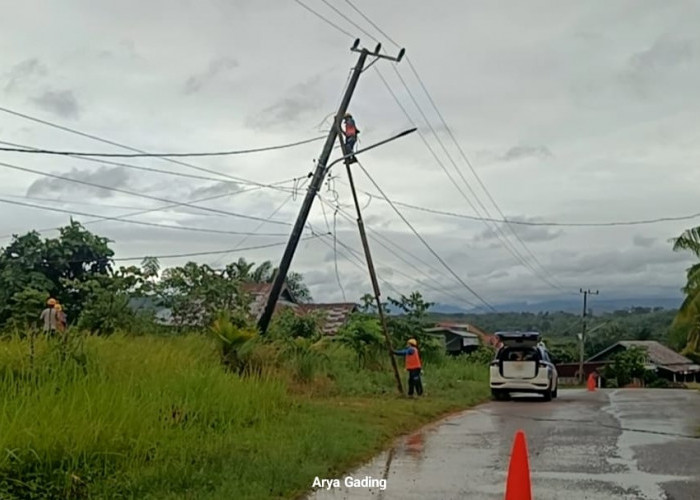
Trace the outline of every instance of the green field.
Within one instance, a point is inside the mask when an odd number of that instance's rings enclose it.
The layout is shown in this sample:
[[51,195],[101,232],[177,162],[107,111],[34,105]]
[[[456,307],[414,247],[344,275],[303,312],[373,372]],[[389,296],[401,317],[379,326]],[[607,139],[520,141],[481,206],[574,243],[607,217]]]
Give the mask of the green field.
[[0,498],[16,499],[49,498],[292,498],[309,489],[315,476],[330,477],[369,457],[389,443],[391,439],[445,413],[480,402],[488,397],[487,368],[451,358],[425,367],[426,393],[422,399],[411,400],[397,396],[391,371],[356,370],[354,356],[340,349],[330,351],[328,362],[312,376],[298,377],[298,367],[285,363],[251,377],[240,377],[222,369],[216,343],[199,334],[177,337],[79,337],[66,349],[55,340],[37,339],[32,356],[29,340],[16,338],[0,342],[1,435]]

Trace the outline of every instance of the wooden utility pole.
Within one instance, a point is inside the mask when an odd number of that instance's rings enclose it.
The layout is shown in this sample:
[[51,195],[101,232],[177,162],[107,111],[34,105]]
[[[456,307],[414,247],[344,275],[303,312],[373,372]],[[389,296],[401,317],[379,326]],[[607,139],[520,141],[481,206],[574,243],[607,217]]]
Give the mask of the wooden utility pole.
[[367,57],[371,55],[377,58],[389,59],[396,62],[400,61],[406,51],[402,48],[396,58],[379,54],[382,44],[378,44],[372,53],[367,48],[357,49],[361,40],[357,39],[350,50],[359,53],[359,57],[350,79],[327,139],[325,143],[304,200],[276,274],[266,305],[258,322],[258,327],[262,335],[266,333],[288,273],[292,260],[308,218],[314,200],[322,184],[328,170],[327,165],[334,144],[339,132],[341,121],[348,108],[352,96],[365,64]]
[[580,347],[579,377],[579,382],[583,383],[585,377],[584,376],[583,366],[584,358],[585,340],[586,326],[587,304],[587,296],[591,294],[598,295],[599,291],[592,292],[590,289],[586,290],[580,289],[580,293],[583,293],[584,297],[583,305],[582,318],[582,329]]

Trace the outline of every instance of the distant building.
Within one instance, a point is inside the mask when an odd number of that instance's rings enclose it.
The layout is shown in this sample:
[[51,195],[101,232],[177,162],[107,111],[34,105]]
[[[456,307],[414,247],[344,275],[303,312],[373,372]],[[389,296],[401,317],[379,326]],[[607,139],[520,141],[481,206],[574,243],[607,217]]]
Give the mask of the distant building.
[[467,331],[466,328],[460,328],[459,325],[449,326],[440,326],[424,329],[425,333],[429,335],[443,340],[447,353],[455,355],[462,353],[469,353],[477,350],[480,344],[480,340],[478,335]]
[[[284,285],[275,309],[275,315],[285,308],[290,308],[298,314],[302,315],[319,312],[322,317],[321,330],[325,335],[334,336],[342,326],[346,324],[351,314],[358,310],[357,304],[353,303],[300,303]],[[252,295],[251,312],[256,320],[260,318],[266,304],[272,287],[272,283],[250,283],[243,285],[243,291]]]
[[656,341],[620,341],[588,359],[585,363],[609,363],[614,355],[632,347],[638,347],[647,351],[646,368],[654,371],[661,377],[674,382],[691,382],[700,380],[700,365]]
[[[274,311],[275,316],[288,307],[298,314],[303,315],[317,312],[321,314],[322,320],[320,327],[324,335],[332,336],[337,334],[338,330],[347,322],[351,314],[358,310],[357,304],[353,303],[300,303],[285,284],[282,289]],[[243,283],[242,292],[251,296],[249,311],[252,317],[257,321],[261,316],[266,304],[272,287],[272,283]],[[172,311],[166,307],[159,306],[154,298],[148,297],[131,298],[130,305],[134,310],[153,311],[157,322],[164,325],[174,325]]]

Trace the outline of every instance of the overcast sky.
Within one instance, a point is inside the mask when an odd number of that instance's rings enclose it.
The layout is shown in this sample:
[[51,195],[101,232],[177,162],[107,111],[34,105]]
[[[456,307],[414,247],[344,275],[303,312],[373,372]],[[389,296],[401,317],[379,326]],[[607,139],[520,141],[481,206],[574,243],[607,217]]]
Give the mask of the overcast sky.
[[[535,2],[355,0],[355,4],[405,50],[488,194],[459,153],[405,59],[398,65],[383,59],[362,75],[351,105],[363,147],[412,126],[374,69],[384,76],[436,155],[465,195],[461,194],[417,133],[363,155],[363,164],[391,200],[472,216],[508,217],[514,220],[567,223],[623,221],[698,213],[700,73],[700,3],[691,1]],[[292,0],[59,1],[5,1],[0,26],[0,105],[5,108],[143,150],[179,152],[233,150],[269,146],[325,135],[356,55],[349,50],[353,39],[333,29]],[[678,295],[691,257],[672,252],[669,240],[700,220],[617,227],[509,226],[398,208],[459,277],[489,303],[556,298],[589,286],[612,298]],[[293,223],[305,192],[258,188],[160,159],[122,159],[123,163],[206,178],[181,177],[70,158],[0,152],[1,162],[144,194],[162,201],[113,192],[0,166],[0,199],[112,217],[169,204],[165,200],[185,202],[243,189],[253,190],[202,203],[215,209],[258,217]],[[138,221],[212,229],[220,233],[192,232],[102,220],[86,227],[113,240],[118,258],[203,252],[284,242],[291,226],[242,219],[226,214],[181,207],[131,217]],[[420,289],[432,301],[464,306],[479,301],[444,268],[382,199],[365,194],[378,192],[360,170],[355,175],[385,296]],[[339,288],[332,238],[301,242],[292,269],[304,274],[317,302],[354,300],[371,289],[366,270],[338,255]],[[307,177],[323,145],[321,141],[286,150],[238,156],[184,159],[189,164],[262,184]],[[0,140],[32,147],[120,153],[124,150],[0,111]],[[347,245],[362,257],[346,175],[338,168],[320,194],[330,205],[315,202],[309,222],[320,233],[333,229],[335,191],[340,208],[336,220],[338,250],[347,256]],[[0,246],[8,245],[11,234],[65,225],[70,215],[1,203]],[[202,257],[162,259],[164,267],[193,259],[215,265],[238,259],[279,262],[284,246]],[[303,1],[372,48],[376,44],[319,0]],[[332,4],[383,42],[389,52],[397,49],[343,1]],[[391,66],[395,66],[433,127],[429,128]],[[266,233],[247,238],[225,231]],[[519,263],[524,258],[537,273]]]

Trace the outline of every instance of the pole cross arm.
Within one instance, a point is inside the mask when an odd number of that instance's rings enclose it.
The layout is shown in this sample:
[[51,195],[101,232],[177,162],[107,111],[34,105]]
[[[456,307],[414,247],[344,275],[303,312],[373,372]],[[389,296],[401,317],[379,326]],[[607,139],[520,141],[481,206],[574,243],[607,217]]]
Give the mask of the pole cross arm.
[[380,58],[387,59],[396,62],[400,62],[404,56],[406,51],[405,48],[401,48],[397,56],[392,56],[381,54],[379,53],[382,47],[380,42],[378,43],[373,52],[365,48],[359,49],[360,40],[358,37],[355,41],[352,47],[351,46],[351,51],[356,52],[364,52],[375,57]]

